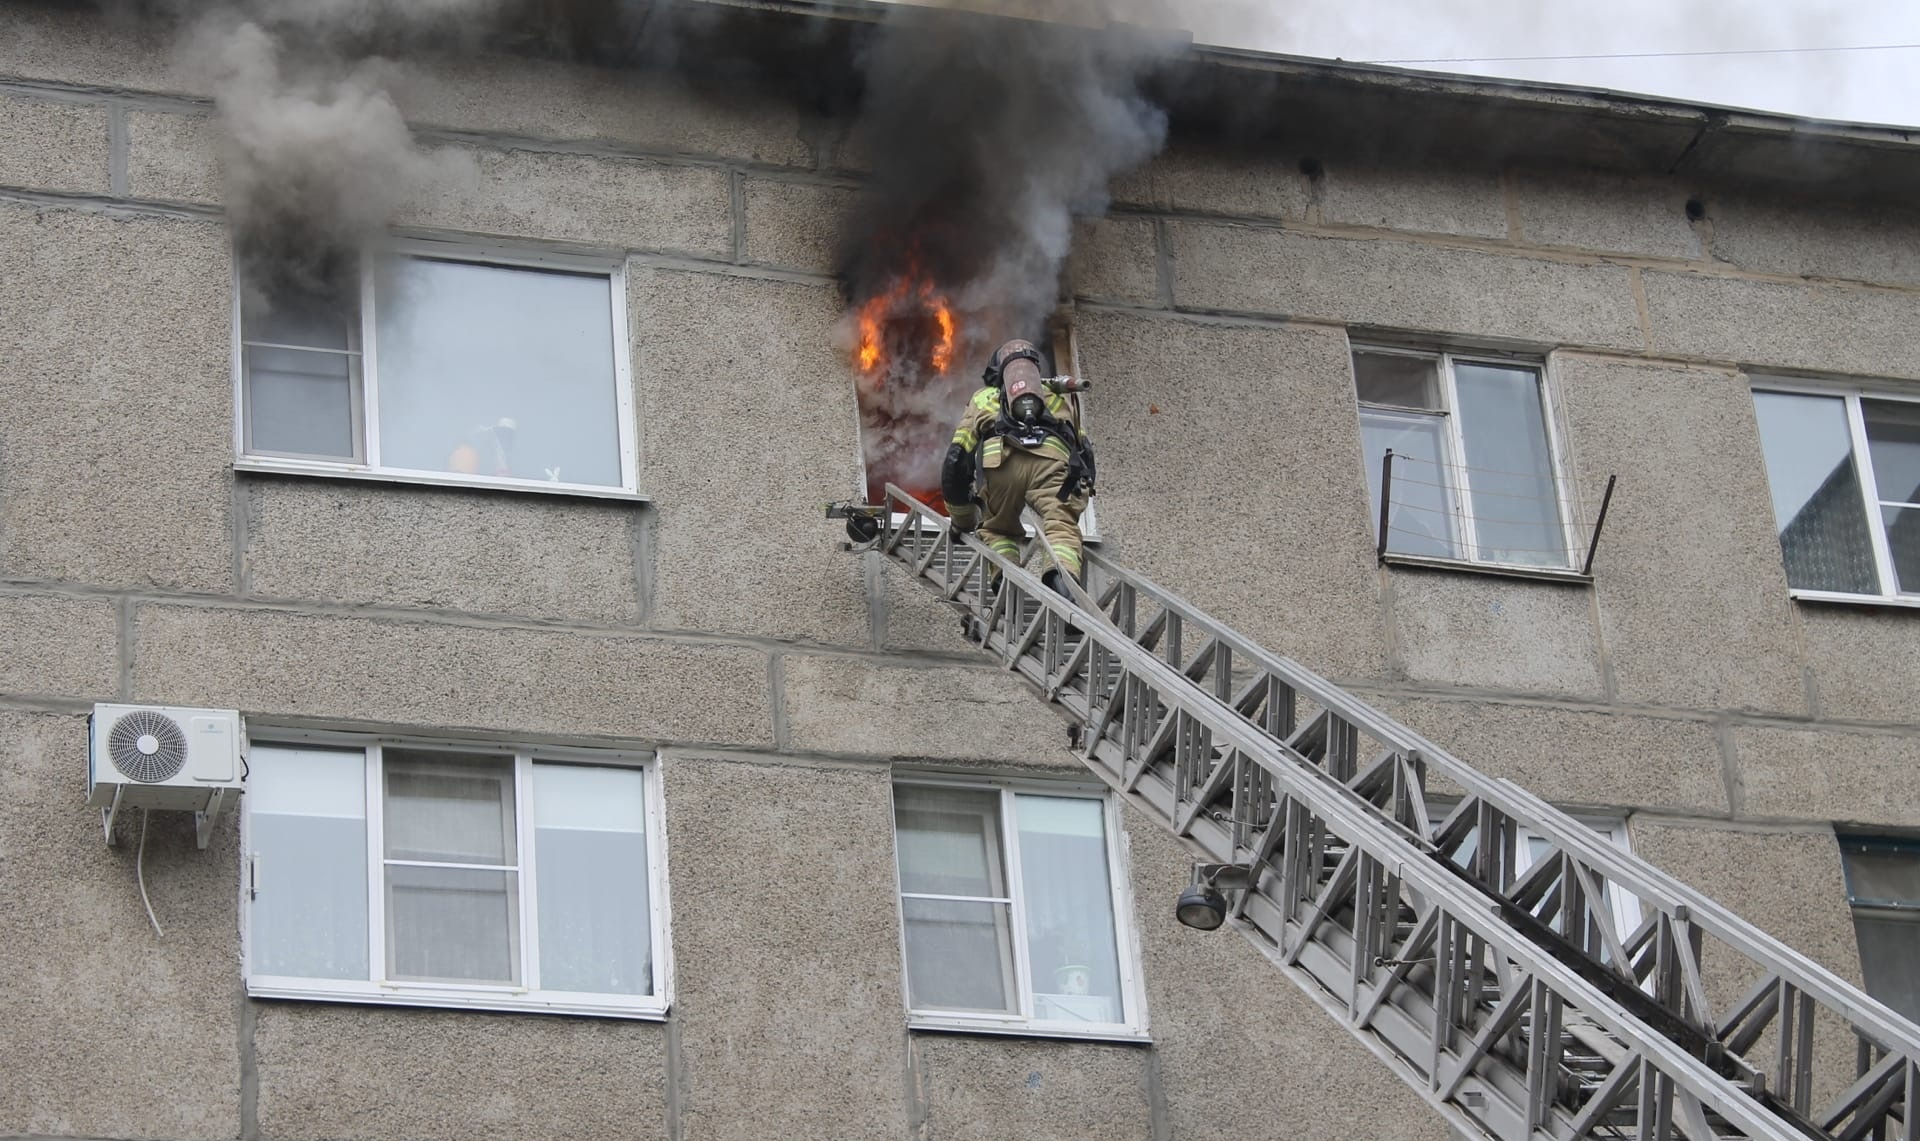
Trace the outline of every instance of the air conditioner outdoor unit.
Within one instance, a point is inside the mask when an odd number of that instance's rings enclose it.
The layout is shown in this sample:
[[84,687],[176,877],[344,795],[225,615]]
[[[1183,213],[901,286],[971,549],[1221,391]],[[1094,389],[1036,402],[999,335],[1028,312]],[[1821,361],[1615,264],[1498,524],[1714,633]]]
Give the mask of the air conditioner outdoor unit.
[[198,815],[199,845],[205,848],[215,820],[243,787],[241,764],[242,728],[238,711],[189,708],[96,704],[91,721],[88,805],[103,809],[103,825],[109,845],[113,842],[113,821],[120,808],[192,811]]

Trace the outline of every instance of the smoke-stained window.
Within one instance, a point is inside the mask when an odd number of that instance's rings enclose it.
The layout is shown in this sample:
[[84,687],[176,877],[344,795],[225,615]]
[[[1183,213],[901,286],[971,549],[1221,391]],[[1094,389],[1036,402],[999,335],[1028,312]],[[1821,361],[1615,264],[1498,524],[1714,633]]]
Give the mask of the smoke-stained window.
[[943,781],[928,778],[895,784],[895,835],[909,1007],[915,1025],[967,1029],[1012,1029],[1069,1036],[1134,1037],[1143,1029],[1135,963],[1118,918],[1126,913],[1112,825],[1104,796],[1042,785]]
[[245,808],[247,973],[249,992],[259,996],[624,1015],[664,1014],[666,981],[657,792],[650,767],[602,758],[388,743],[255,743]]
[[613,494],[637,492],[622,268],[618,260],[474,250],[450,243],[411,241],[365,259],[348,281],[327,286],[250,280],[242,267],[238,446],[242,467]]
[[1814,386],[1799,391],[1769,387],[1754,391],[1755,411],[1789,586],[1798,597],[1920,597],[1920,403]]
[[1370,498],[1383,554],[1556,571],[1580,568],[1586,552],[1578,511],[1562,485],[1540,365],[1521,361],[1389,348],[1356,347],[1352,356]]

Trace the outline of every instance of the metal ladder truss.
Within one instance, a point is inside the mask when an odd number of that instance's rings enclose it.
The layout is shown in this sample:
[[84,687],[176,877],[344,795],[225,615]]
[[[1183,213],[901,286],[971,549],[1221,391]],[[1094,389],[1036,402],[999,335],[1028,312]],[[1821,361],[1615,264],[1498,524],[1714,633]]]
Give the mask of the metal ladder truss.
[[[1091,589],[1070,601],[972,537],[950,531],[945,516],[890,485],[886,507],[865,509],[871,545],[961,610],[971,636],[1067,714],[1075,752],[1130,803],[1169,828],[1231,893],[1230,920],[1282,970],[1450,1119],[1503,1141],[1589,1138],[1920,1140],[1920,1029],[1838,977],[1508,781],[1492,779],[1296,663],[1268,652],[1151,582],[1096,554],[1089,560]],[[1622,930],[1623,899],[1644,918]]]

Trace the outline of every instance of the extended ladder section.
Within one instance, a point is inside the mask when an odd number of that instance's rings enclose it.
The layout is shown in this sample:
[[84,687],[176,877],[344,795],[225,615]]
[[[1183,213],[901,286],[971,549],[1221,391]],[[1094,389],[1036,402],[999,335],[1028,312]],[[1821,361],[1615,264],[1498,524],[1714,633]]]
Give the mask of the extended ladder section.
[[1508,781],[1492,779],[1298,664],[1268,652],[1153,583],[1094,554],[1086,592],[1069,601],[893,486],[871,545],[960,610],[972,638],[1068,716],[1070,745],[1118,794],[1173,832],[1197,858],[1196,876],[1224,892],[1230,920],[1286,974],[1456,1124],[1508,1141],[1587,1138],[1920,1141],[1920,1029],[1814,962]]

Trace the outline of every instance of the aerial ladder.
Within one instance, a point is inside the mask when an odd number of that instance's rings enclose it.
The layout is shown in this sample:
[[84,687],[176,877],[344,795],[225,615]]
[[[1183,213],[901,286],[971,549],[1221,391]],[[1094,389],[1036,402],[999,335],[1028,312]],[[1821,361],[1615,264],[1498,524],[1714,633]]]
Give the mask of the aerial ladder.
[[[836,506],[858,548],[878,551],[959,611],[971,639],[1066,715],[1070,748],[1124,800],[1175,835],[1196,858],[1192,916],[1236,927],[1277,967],[1456,1126],[1504,1141],[1659,1140],[1920,1141],[1920,1028],[1813,961],[1507,780],[1489,778],[1416,733],[1293,661],[1267,651],[1148,579],[1089,551],[1088,588],[1066,598],[892,484],[885,504]],[[1637,903],[1638,923],[1623,930],[1621,899]]]

